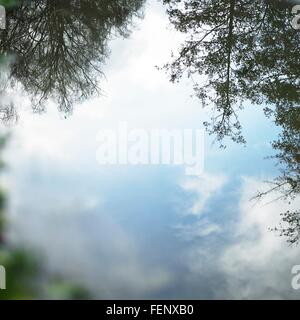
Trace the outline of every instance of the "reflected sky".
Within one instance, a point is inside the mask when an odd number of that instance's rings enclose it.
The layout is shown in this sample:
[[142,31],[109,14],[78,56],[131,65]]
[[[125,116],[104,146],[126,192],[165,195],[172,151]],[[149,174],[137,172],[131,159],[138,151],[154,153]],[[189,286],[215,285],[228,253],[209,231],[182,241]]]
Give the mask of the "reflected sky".
[[[182,167],[146,166],[99,166],[96,160],[97,142],[96,133],[103,128],[116,128],[120,121],[127,121],[132,128],[202,128],[202,122],[209,118],[209,113],[201,108],[198,101],[190,97],[191,93],[190,79],[186,79],[179,84],[171,84],[163,73],[154,67],[168,60],[171,48],[176,49],[182,41],[182,36],[171,29],[163,8],[155,0],[146,3],[144,19],[135,19],[132,35],[126,39],[115,39],[110,44],[111,55],[104,69],[106,79],[102,83],[103,96],[89,100],[74,109],[73,115],[66,119],[51,105],[45,114],[33,114],[30,108],[23,110],[18,124],[12,129],[13,133],[6,157],[9,167],[6,182],[10,197],[10,240],[39,250],[47,257],[49,271],[56,271],[87,286],[97,298],[184,298],[197,299],[234,298],[299,298],[299,293],[291,288],[291,267],[299,262],[299,248],[288,246],[284,240],[268,230],[276,225],[287,206],[283,201],[269,202],[277,196],[271,194],[262,202],[250,201],[251,197],[264,186],[264,181],[279,174],[273,160],[264,158],[272,154],[271,142],[278,133],[278,129],[258,110],[250,108],[240,112],[247,146],[237,145],[228,141],[225,151],[212,143],[214,138],[206,135],[205,152],[205,171],[202,177],[186,177]],[[296,199],[292,206],[299,208],[300,200]],[[24,99],[24,107],[31,104]]]

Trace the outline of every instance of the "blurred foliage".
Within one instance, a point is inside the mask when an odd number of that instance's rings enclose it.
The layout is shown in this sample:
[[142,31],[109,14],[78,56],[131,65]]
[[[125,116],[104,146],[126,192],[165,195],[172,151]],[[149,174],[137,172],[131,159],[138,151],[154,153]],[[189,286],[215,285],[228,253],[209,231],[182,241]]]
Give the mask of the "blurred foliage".
[[89,292],[85,289],[79,286],[74,285],[67,282],[60,278],[56,279],[54,279],[46,288],[46,296],[51,299],[62,299],[60,300],[71,299],[75,300],[87,299],[91,298]]
[[39,263],[35,259],[33,255],[26,251],[22,249],[14,248],[6,248],[0,250],[0,264],[4,266],[6,270],[6,290],[0,290],[0,299],[32,299],[38,296],[38,285],[36,282],[36,277],[38,273],[38,269]]
[[18,5],[19,0],[0,0],[0,5],[7,7],[5,8],[10,8],[15,6]]
[[0,299],[12,300],[52,299],[75,300],[88,299],[91,297],[90,293],[82,287],[64,279],[53,276],[47,276],[43,267],[43,261],[40,255],[34,254],[28,249],[19,248],[7,246],[3,246],[0,250],[0,265],[4,266],[6,270],[6,290],[0,290]]

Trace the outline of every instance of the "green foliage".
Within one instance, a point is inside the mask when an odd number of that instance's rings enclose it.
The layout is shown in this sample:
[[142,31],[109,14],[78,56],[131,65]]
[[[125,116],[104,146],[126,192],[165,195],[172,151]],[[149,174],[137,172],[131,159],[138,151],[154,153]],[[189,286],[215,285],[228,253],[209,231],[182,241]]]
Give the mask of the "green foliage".
[[0,290],[0,299],[10,300],[39,299],[50,299],[73,300],[89,299],[91,297],[89,292],[81,286],[57,277],[45,277],[42,261],[40,256],[32,253],[31,251],[20,248],[10,247],[6,247],[0,250],[0,265],[5,266],[6,272],[6,290]]
[[46,291],[46,295],[49,299],[74,300],[81,300],[85,299],[85,300],[90,298],[90,295],[88,291],[83,288],[79,286],[76,286],[67,282],[62,279],[57,279],[53,281],[52,280],[51,284],[47,287]]
[[38,296],[38,287],[37,278],[39,263],[32,254],[21,249],[8,248],[0,250],[0,265],[5,266],[6,272],[6,290],[0,290],[0,299],[32,299]]
[[0,5],[7,7],[5,8],[10,8],[18,5],[19,1],[20,0],[0,0]]

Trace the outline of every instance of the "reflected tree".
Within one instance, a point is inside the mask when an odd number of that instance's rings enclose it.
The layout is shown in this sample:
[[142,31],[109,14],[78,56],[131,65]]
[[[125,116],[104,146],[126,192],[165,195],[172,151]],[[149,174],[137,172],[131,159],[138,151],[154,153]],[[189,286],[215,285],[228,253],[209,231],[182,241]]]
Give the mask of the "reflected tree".
[[[295,0],[286,1],[272,0],[205,0],[201,1],[191,0],[163,0],[171,22],[177,30],[186,34],[186,40],[182,45],[178,54],[163,67],[169,75],[172,82],[178,81],[185,75],[191,78],[194,84],[195,95],[200,99],[204,107],[212,107],[214,115],[210,122],[204,123],[210,134],[214,134],[221,145],[226,136],[239,143],[245,143],[239,116],[239,110],[243,109],[247,102],[254,106],[262,106],[267,117],[271,118],[282,130],[278,140],[273,142],[273,146],[277,153],[275,157],[280,165],[281,175],[272,182],[272,186],[268,191],[257,194],[259,198],[273,191],[279,191],[284,199],[290,200],[299,195],[300,187],[300,31],[293,28],[291,24],[294,17],[292,13],[292,6],[300,2]],[[300,211],[283,213],[283,224],[287,223],[288,227],[281,226],[281,234],[287,236],[291,243],[300,242]]]
[[[107,0],[96,1],[88,0],[38,0],[34,1],[18,0],[16,5],[7,8],[7,17],[6,30],[0,31],[0,54],[4,57],[10,57],[9,78],[2,86],[2,90],[22,88],[32,97],[34,111],[41,111],[45,109],[45,105],[48,99],[54,99],[63,113],[70,113],[74,104],[101,92],[99,85],[99,79],[103,74],[101,67],[108,54],[107,42],[114,36],[128,36],[129,27],[133,17],[138,15],[144,0],[117,0],[113,1]],[[12,114],[12,110],[7,105],[2,109],[10,111],[2,113],[6,117]]]
[[[281,174],[273,181],[269,183],[273,186],[266,191],[258,193],[257,198],[261,198],[270,193],[276,191],[282,196],[278,197],[291,203],[296,197],[300,195],[300,108],[292,106],[288,108],[277,107],[275,117],[277,125],[283,128],[278,140],[273,142],[273,146],[277,153],[274,157],[280,166],[280,170]],[[290,211],[282,213],[282,221],[279,227],[274,228],[273,231],[278,231],[280,235],[285,236],[290,244],[300,244],[300,210]]]

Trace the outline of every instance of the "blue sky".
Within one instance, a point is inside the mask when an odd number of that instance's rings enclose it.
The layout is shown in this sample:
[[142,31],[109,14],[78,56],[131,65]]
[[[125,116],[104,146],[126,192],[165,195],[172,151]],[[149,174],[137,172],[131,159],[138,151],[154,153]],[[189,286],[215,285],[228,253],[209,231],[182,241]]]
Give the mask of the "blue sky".
[[[291,289],[291,267],[299,262],[299,249],[288,247],[282,239],[267,230],[279,220],[279,214],[287,208],[287,204],[280,202],[267,204],[270,198],[261,203],[249,202],[257,190],[264,187],[263,181],[276,175],[277,171],[272,160],[263,159],[272,153],[270,143],[279,131],[252,105],[240,114],[247,143],[246,147],[229,142],[226,150],[212,144],[213,138],[206,135],[205,168],[202,177],[186,177],[182,167],[146,166],[99,166],[96,160],[97,132],[103,128],[115,128],[119,121],[126,121],[134,128],[201,128],[209,113],[201,108],[199,101],[191,97],[192,85],[186,78],[179,84],[171,84],[163,73],[154,67],[168,61],[172,49],[176,49],[184,37],[172,30],[162,7],[155,1],[148,1],[144,19],[136,21],[129,39],[115,39],[110,43],[111,55],[105,66],[106,79],[102,83],[105,95],[75,107],[74,114],[67,119],[58,113],[54,105],[49,106],[47,113],[40,115],[32,114],[26,99],[22,100],[19,123],[11,130],[13,134],[6,156],[10,166],[6,180],[7,187],[10,193],[10,236],[12,241],[35,248],[47,258],[49,272],[58,272],[85,285],[100,298],[299,298],[299,293]],[[294,207],[299,207],[299,199],[295,199]]]

